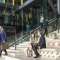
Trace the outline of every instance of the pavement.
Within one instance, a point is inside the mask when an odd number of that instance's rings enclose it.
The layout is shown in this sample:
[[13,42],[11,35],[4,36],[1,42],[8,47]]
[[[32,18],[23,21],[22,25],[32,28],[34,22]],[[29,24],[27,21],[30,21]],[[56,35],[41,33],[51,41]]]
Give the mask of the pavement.
[[[60,57],[58,59],[54,59],[54,58],[44,58],[45,57],[33,58],[33,57],[27,57],[27,56],[18,56],[18,57],[17,56],[15,58],[9,57],[9,56],[3,56],[3,57],[0,57],[0,60],[60,60]],[[17,57],[17,58],[16,58]]]
[[55,58],[47,57],[42,57],[36,58],[25,56],[19,55],[21,56],[18,56],[14,57],[22,60],[60,60],[60,56],[59,58]]

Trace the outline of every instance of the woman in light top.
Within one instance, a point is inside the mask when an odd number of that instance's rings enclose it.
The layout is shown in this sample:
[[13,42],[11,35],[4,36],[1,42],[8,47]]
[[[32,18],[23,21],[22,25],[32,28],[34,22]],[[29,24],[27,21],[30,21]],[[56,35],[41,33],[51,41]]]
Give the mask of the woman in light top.
[[32,33],[29,40],[30,40],[30,43],[28,49],[29,53],[28,54],[29,57],[33,55],[32,52],[33,52],[32,47],[33,49],[33,45],[37,43],[37,40],[34,33]]
[[30,42],[29,47],[30,52],[32,52],[32,49],[33,45],[37,43],[37,40],[34,33],[32,33],[30,38]]

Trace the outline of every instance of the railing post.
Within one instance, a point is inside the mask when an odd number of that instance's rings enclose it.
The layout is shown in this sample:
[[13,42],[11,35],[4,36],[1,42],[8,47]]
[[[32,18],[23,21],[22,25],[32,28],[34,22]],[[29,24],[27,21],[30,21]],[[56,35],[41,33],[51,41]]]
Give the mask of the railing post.
[[31,37],[31,33],[30,31],[30,35]]
[[23,33],[21,31],[21,43],[23,40]]
[[[59,22],[59,14],[58,17],[58,28],[60,23]],[[58,29],[58,34],[59,32],[59,27]]]
[[16,46],[16,29],[15,32],[15,51],[17,49]]
[[[28,37],[28,33],[27,31],[26,34]],[[28,38],[27,36],[27,41],[28,39]]]

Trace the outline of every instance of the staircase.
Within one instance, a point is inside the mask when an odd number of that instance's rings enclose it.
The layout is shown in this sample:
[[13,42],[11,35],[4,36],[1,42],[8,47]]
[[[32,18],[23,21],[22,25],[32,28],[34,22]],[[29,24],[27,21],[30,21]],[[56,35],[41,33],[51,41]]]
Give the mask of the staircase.
[[16,55],[26,55],[24,54],[29,46],[29,42],[24,42],[18,45],[17,46],[17,50],[15,50],[15,47],[11,47],[8,49],[7,50],[9,55],[11,55],[12,53],[13,57],[16,57]]
[[[1,60],[6,60],[8,58],[12,60],[14,59],[15,60],[24,60],[29,59],[29,58],[33,60],[35,58],[29,57],[27,57],[27,49],[29,46],[29,41],[24,41],[26,42],[23,42],[19,44],[16,46],[17,47],[17,51],[16,49],[15,51],[15,46],[11,47],[8,49],[7,48],[8,56],[3,56],[2,55]],[[40,59],[45,60],[41,58],[45,58],[48,59],[49,57],[49,59],[53,60],[53,59],[56,60],[58,58],[60,58],[60,51],[59,50],[60,48],[58,48],[55,46],[56,47],[55,49],[53,45],[53,49],[50,45],[50,48],[48,45],[46,49],[39,50],[39,52],[41,55],[41,57],[37,59]],[[46,37],[46,41],[48,44],[48,41],[52,41],[54,42],[56,40],[53,41],[53,39],[49,37]],[[59,31],[55,30],[57,31],[51,32],[53,33],[57,33]],[[57,40],[56,43],[58,40],[57,38]],[[59,42],[60,42],[60,41],[59,40]],[[60,47],[60,46],[59,45],[59,47]],[[4,55],[4,52],[3,53]],[[52,59],[51,59],[51,58],[52,58]]]
[[7,56],[2,56],[1,58],[0,56],[0,60],[9,60],[7,59],[12,60],[22,60],[20,59],[19,59]]
[[[60,42],[59,40],[59,38],[54,38],[54,36],[52,37],[52,35],[54,35],[53,33],[55,33],[57,37],[60,36],[60,33],[58,33],[58,30],[55,31],[50,33],[49,34],[48,37],[45,36],[46,40],[47,49],[43,49],[41,51],[38,52],[41,54],[41,57],[40,58],[38,58],[38,60],[41,59],[42,60],[46,59],[46,60],[51,59],[51,60],[53,59],[56,60],[57,58],[60,58],[60,52],[59,49],[60,49],[60,45],[57,44],[57,45],[55,45],[55,42]],[[2,56],[2,57],[0,57],[1,59],[0,60],[8,60],[6,58],[11,58],[11,60],[14,59],[15,60],[15,59],[18,60],[19,59],[19,60],[28,60],[29,58],[30,60],[34,60],[34,58],[33,57],[27,57],[27,48],[29,47],[29,40],[27,40],[27,38],[22,38],[24,39],[23,42],[22,42],[21,43],[19,42],[19,44],[16,45],[17,49],[15,50],[15,45],[13,44],[13,46],[10,46],[10,48],[9,49],[7,49],[7,52],[8,52],[8,56]],[[36,28],[35,30],[33,30],[35,34],[37,30],[40,29],[40,27]],[[20,38],[18,40],[22,40]],[[29,36],[28,39],[29,39]],[[54,42],[52,43],[52,42]],[[4,52],[3,53],[4,54]],[[60,31],[60,30],[59,30]],[[24,41],[25,40],[25,41]],[[13,42],[12,42],[13,43]],[[54,43],[54,44],[53,43]],[[58,48],[57,48],[58,47]],[[52,56],[51,56],[52,55]],[[43,57],[43,58],[42,58]]]

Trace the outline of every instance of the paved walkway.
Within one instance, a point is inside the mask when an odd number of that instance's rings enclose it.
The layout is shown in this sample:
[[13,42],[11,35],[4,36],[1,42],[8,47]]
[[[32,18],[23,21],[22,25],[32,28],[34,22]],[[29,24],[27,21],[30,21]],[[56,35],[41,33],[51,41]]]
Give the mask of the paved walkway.
[[56,59],[44,58],[39,57],[39,58],[27,57],[20,57],[20,59],[25,60],[56,60]]
[[2,56],[1,58],[0,56],[0,60],[22,60],[20,59],[19,59],[7,56]]
[[[9,60],[10,58],[11,60],[60,60],[60,58],[57,59],[54,59],[54,58],[43,58],[43,57],[39,57],[40,58],[26,57],[26,56],[18,56],[18,57],[16,56],[17,57],[16,59],[6,56],[5,57],[0,57],[0,60]],[[18,58],[18,59],[17,59]]]
[[55,58],[51,58],[43,57],[36,58],[24,56],[16,56],[16,58],[18,58],[22,60],[60,60],[60,57],[56,59]]

